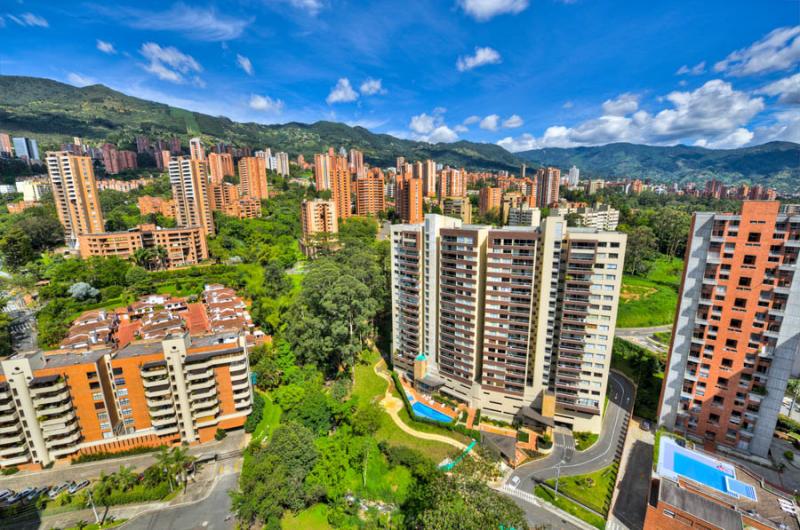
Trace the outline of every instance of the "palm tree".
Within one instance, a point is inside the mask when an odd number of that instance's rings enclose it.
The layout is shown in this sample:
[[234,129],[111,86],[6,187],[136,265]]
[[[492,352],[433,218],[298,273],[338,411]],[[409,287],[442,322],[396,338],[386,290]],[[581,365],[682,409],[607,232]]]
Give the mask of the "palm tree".
[[152,260],[158,263],[158,268],[161,269],[165,268],[168,255],[167,251],[164,247],[159,245],[154,248],[152,254]]
[[788,416],[790,416],[794,410],[795,405],[798,398],[800,398],[800,379],[789,379],[787,386],[787,391],[792,397],[791,407],[790,407]]
[[186,471],[186,467],[194,461],[195,457],[189,455],[187,449],[180,447],[174,447],[171,452],[171,459],[177,473],[182,479],[184,486],[184,494],[188,484],[188,477]]
[[146,269],[149,269],[149,266],[151,255],[150,249],[143,248],[139,248],[134,251],[133,260],[135,264]]
[[166,477],[169,483],[170,491],[173,491],[172,476],[172,456],[169,450],[166,446],[162,446],[156,455],[156,464],[158,467]]
[[132,487],[135,483],[137,479],[137,475],[132,472],[132,467],[127,467],[123,465],[116,474],[118,482],[122,489],[126,490]]

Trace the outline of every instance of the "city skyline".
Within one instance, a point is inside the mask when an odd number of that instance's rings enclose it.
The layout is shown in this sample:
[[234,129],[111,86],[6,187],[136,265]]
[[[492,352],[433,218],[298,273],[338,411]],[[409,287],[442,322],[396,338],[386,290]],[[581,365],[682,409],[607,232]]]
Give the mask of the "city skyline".
[[[800,26],[786,25],[798,17],[792,2],[749,3],[711,2],[699,7],[617,5],[583,2],[508,0],[466,0],[433,6],[421,3],[352,5],[330,2],[297,0],[260,5],[182,4],[103,7],[92,3],[75,12],[38,2],[25,3],[0,14],[0,28],[10,44],[0,58],[0,74],[45,76],[79,86],[101,83],[131,95],[234,119],[267,123],[329,119],[399,136],[431,142],[463,139],[497,143],[512,151],[540,147],[605,144],[617,141],[666,145],[679,143],[728,148],[778,140],[800,141],[800,115],[797,111]],[[77,60],[65,64],[44,60],[54,46]],[[344,32],[332,20],[347,21]],[[724,30],[714,23],[724,17]]]

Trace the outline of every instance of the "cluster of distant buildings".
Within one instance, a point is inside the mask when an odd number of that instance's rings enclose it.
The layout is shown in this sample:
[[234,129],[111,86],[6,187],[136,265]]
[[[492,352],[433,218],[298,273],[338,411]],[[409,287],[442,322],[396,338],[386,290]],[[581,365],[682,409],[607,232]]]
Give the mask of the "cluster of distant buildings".
[[[235,167],[230,153],[207,153],[198,137],[190,140],[190,156],[172,156],[170,151],[163,151],[161,159],[166,160],[172,191],[172,199],[147,196],[138,198],[141,215],[155,213],[176,219],[177,228],[164,228],[146,223],[127,231],[107,232],[99,198],[99,189],[132,190],[149,184],[153,179],[138,179],[129,181],[110,179],[96,180],[92,157],[68,151],[48,152],[45,159],[48,173],[47,179],[36,178],[19,181],[24,197],[23,204],[13,207],[15,212],[37,203],[45,185],[51,189],[59,219],[64,227],[67,243],[83,256],[117,256],[130,259],[140,249],[164,248],[167,257],[159,266],[172,268],[199,263],[208,258],[206,237],[215,233],[212,212],[217,211],[240,218],[255,218],[261,215],[261,202],[269,197],[267,177],[268,159],[275,158],[289,165],[284,156],[272,157],[268,150],[239,158]],[[240,179],[238,185],[230,181],[235,175]]]

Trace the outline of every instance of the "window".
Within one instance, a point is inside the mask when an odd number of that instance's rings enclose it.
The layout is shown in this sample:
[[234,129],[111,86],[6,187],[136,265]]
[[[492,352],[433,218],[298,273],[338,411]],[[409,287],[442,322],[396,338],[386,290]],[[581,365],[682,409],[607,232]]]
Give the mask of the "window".
[[126,384],[124,378],[116,378],[114,381],[114,382],[117,386],[121,386]]
[[730,327],[733,328],[737,329],[741,329],[742,325],[742,320],[738,319],[731,319],[730,323]]
[[747,300],[743,298],[736,298],[734,302],[734,307],[741,309],[745,309],[747,304]]
[[750,287],[752,279],[748,277],[740,277],[738,283],[739,287]]
[[87,373],[87,378],[89,379],[93,379],[97,377],[97,373],[93,371]]
[[117,367],[113,369],[113,374],[116,375],[120,375],[123,373],[123,369],[119,367]]
[[721,366],[724,368],[728,368],[728,369],[732,368],[733,364],[733,360],[731,359],[724,358],[721,362]]
[[118,389],[117,393],[117,397],[127,396],[128,394],[128,389],[124,388],[120,388],[122,389]]
[[746,265],[754,266],[756,263],[756,256],[754,255],[745,255],[743,260],[743,264]]
[[129,405],[130,401],[128,398],[122,398],[124,399],[120,399],[119,402],[120,406],[124,406]]
[[98,402],[94,404],[95,409],[98,410],[104,410],[105,408],[105,404],[102,402]]
[[738,346],[738,342],[736,339],[732,339],[728,338],[730,339],[726,339],[725,347],[728,348],[734,349]]
[[761,233],[759,232],[752,232],[748,233],[748,243],[756,243],[760,242],[761,238]]

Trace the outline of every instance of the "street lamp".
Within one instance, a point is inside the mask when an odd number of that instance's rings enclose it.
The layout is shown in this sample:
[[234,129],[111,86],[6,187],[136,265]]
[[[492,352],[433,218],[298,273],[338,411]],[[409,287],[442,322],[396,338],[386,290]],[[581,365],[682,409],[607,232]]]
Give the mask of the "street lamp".
[[555,486],[555,490],[556,496],[558,493],[558,489],[560,477],[560,469],[562,465],[566,463],[563,459],[556,465],[557,471],[557,476]]

